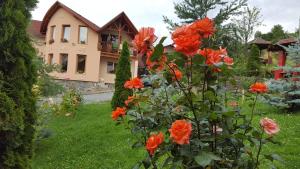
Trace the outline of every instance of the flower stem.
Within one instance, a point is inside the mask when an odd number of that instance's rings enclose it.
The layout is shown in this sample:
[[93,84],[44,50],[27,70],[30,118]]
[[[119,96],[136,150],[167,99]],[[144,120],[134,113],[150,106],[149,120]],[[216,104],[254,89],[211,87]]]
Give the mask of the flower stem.
[[255,168],[253,169],[257,169],[259,165],[259,158],[262,148],[262,144],[263,130],[262,130],[260,138],[259,147],[256,158]]

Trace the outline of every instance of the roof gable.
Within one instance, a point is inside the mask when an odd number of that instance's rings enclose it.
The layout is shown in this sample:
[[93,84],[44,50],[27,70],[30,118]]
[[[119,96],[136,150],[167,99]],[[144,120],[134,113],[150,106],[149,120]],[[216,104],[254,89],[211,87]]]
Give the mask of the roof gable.
[[134,37],[138,32],[138,31],[131,21],[125,13],[126,12],[122,12],[119,14],[104,25],[99,29],[99,32],[103,31],[113,26],[114,26],[114,24],[118,22],[122,24],[121,25],[117,25],[114,27],[121,28],[132,37]]
[[69,13],[77,19],[84,23],[93,30],[97,32],[100,30],[100,27],[99,27],[95,24],[90,21],[74,11],[68,7],[58,1],[54,3],[47,12],[43,19],[41,26],[40,31],[42,34],[46,34],[48,24],[53,15],[61,8],[65,10],[65,11]]

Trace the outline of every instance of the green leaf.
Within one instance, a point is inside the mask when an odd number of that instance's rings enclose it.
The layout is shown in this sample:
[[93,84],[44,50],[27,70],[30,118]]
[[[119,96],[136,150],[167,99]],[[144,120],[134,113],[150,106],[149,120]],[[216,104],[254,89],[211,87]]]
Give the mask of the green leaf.
[[282,162],[284,160],[277,154],[267,154],[269,155],[264,155],[266,159],[270,160],[271,161],[275,161],[273,160],[280,161]]
[[234,111],[227,111],[229,112],[225,112],[224,111],[223,116],[228,117],[232,117],[237,113]]
[[159,42],[159,44],[163,44],[163,43],[166,39],[167,37],[165,35],[164,38],[163,36]]
[[217,161],[222,159],[220,158],[214,154],[210,152],[202,152],[197,156],[196,155],[195,160],[200,166],[204,167],[208,165],[213,161],[215,160]]
[[168,166],[169,164],[173,159],[173,158],[169,156],[164,162],[162,166],[163,168]]
[[131,169],[140,169],[140,168],[142,164],[143,163],[139,162]]

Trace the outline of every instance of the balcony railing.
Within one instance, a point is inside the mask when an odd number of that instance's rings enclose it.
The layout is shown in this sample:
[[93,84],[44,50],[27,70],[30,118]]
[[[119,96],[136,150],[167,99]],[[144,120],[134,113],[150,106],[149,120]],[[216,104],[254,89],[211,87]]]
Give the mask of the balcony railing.
[[[98,50],[100,50],[102,52],[106,53],[119,54],[121,50],[121,48],[122,46],[117,43],[107,42],[103,41],[98,43]],[[133,47],[129,47],[130,55],[132,56],[136,56],[137,54],[137,53]]]

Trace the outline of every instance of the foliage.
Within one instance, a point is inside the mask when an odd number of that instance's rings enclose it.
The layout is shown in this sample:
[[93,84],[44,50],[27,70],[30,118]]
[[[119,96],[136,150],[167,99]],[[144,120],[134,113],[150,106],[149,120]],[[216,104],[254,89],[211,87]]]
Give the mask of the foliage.
[[[227,54],[226,50],[221,48],[218,50],[208,48],[197,50],[196,54],[192,55],[195,44],[198,45],[193,38],[198,32],[201,36],[199,40],[200,41],[210,38],[210,25],[206,19],[196,21],[188,26],[178,28],[172,35],[173,40],[176,46],[174,55],[171,60],[163,62],[164,69],[160,70],[149,68],[150,75],[144,75],[143,81],[151,84],[151,87],[143,87],[136,83],[130,86],[134,91],[133,97],[126,108],[126,115],[124,115],[124,108],[113,111],[113,120],[117,112],[119,116],[117,124],[122,123],[131,129],[132,134],[137,137],[137,141],[132,147],[145,147],[148,151],[144,159],[138,162],[135,168],[140,168],[140,167],[157,169],[160,161],[164,161],[160,168],[197,168],[201,169],[210,168],[240,168],[257,169],[261,164],[260,159],[264,157],[272,157],[272,154],[262,154],[266,156],[260,156],[263,145],[270,142],[275,143],[273,135],[264,136],[264,125],[252,124],[258,96],[266,91],[266,86],[262,83],[257,83],[251,86],[251,90],[256,95],[250,94],[249,98],[252,105],[250,114],[241,114],[239,107],[232,107],[228,106],[229,102],[238,100],[232,100],[227,96],[232,94],[227,86],[229,84],[234,86],[236,82],[231,72],[233,61]],[[164,38],[154,47],[150,43],[148,48],[147,57],[154,62],[160,65],[165,55],[162,45]],[[263,158],[271,161],[276,160],[273,158]],[[163,133],[163,137],[157,133]],[[134,81],[127,81],[131,84]],[[200,32],[197,28],[201,28]]]
[[62,93],[64,90],[63,86],[59,84],[54,81],[53,77],[50,76],[49,73],[55,71],[53,70],[58,70],[58,66],[56,65],[51,65],[47,64],[40,58],[35,57],[34,62],[36,66],[38,74],[37,83],[36,83],[39,94],[40,95],[44,97],[53,96]]
[[245,7],[242,14],[240,17],[233,18],[232,21],[235,26],[237,33],[238,38],[240,39],[243,44],[247,44],[250,37],[252,37],[253,33],[254,33],[254,29],[262,24],[260,9],[255,7],[251,8],[249,7]]
[[254,44],[252,45],[251,46],[249,55],[247,59],[247,66],[246,64],[247,70],[247,75],[253,76],[257,76],[259,75],[261,71],[261,67],[262,63],[260,57],[260,51],[257,45]]
[[83,97],[82,96],[79,92],[74,89],[72,89],[64,93],[63,98],[62,96],[62,101],[60,105],[59,113],[65,114],[66,116],[70,116],[70,115],[74,116],[76,112],[76,111],[80,105],[83,101]]
[[36,141],[39,142],[43,139],[48,138],[52,135],[52,131],[49,129],[48,124],[49,120],[51,120],[51,116],[58,111],[58,105],[54,104],[52,98],[48,100],[50,101],[46,101],[37,106],[37,116],[36,131],[37,135],[36,137]]
[[118,62],[116,70],[115,89],[115,90],[111,103],[113,109],[117,108],[115,107],[120,107],[124,106],[124,102],[132,93],[133,92],[129,89],[125,89],[124,87],[124,83],[131,78],[130,59],[130,55],[127,42],[124,42],[122,48],[121,54],[119,59]]
[[272,42],[273,43],[277,43],[280,39],[284,39],[289,37],[289,34],[284,31],[282,26],[279,24],[273,26],[270,32],[263,34],[259,31],[258,31],[255,33],[255,37],[260,37],[264,39]]
[[1,93],[0,100],[0,159],[0,169],[9,169],[13,168],[24,169],[30,168],[30,160],[32,156],[33,145],[33,141],[35,133],[36,113],[35,102],[35,98],[32,92],[32,87],[36,80],[36,70],[32,61],[36,54],[34,49],[31,45],[30,40],[26,32],[27,27],[31,17],[30,13],[36,5],[37,1],[35,0],[8,0],[4,1],[1,1],[0,9],[1,13],[0,18],[0,79],[0,89]]
[[283,79],[275,80],[270,80],[268,86],[269,84],[270,92],[271,92],[266,98],[267,102],[275,106],[279,107],[284,108],[291,111],[299,110],[300,106],[300,83],[299,79],[300,71],[299,64],[300,66],[300,48],[299,44],[297,44],[292,46],[286,47],[282,46],[287,52],[288,53],[287,57],[287,61],[292,61],[290,62],[294,64],[292,65],[287,65],[283,67],[276,67],[275,70],[279,70],[281,69],[285,75]]

